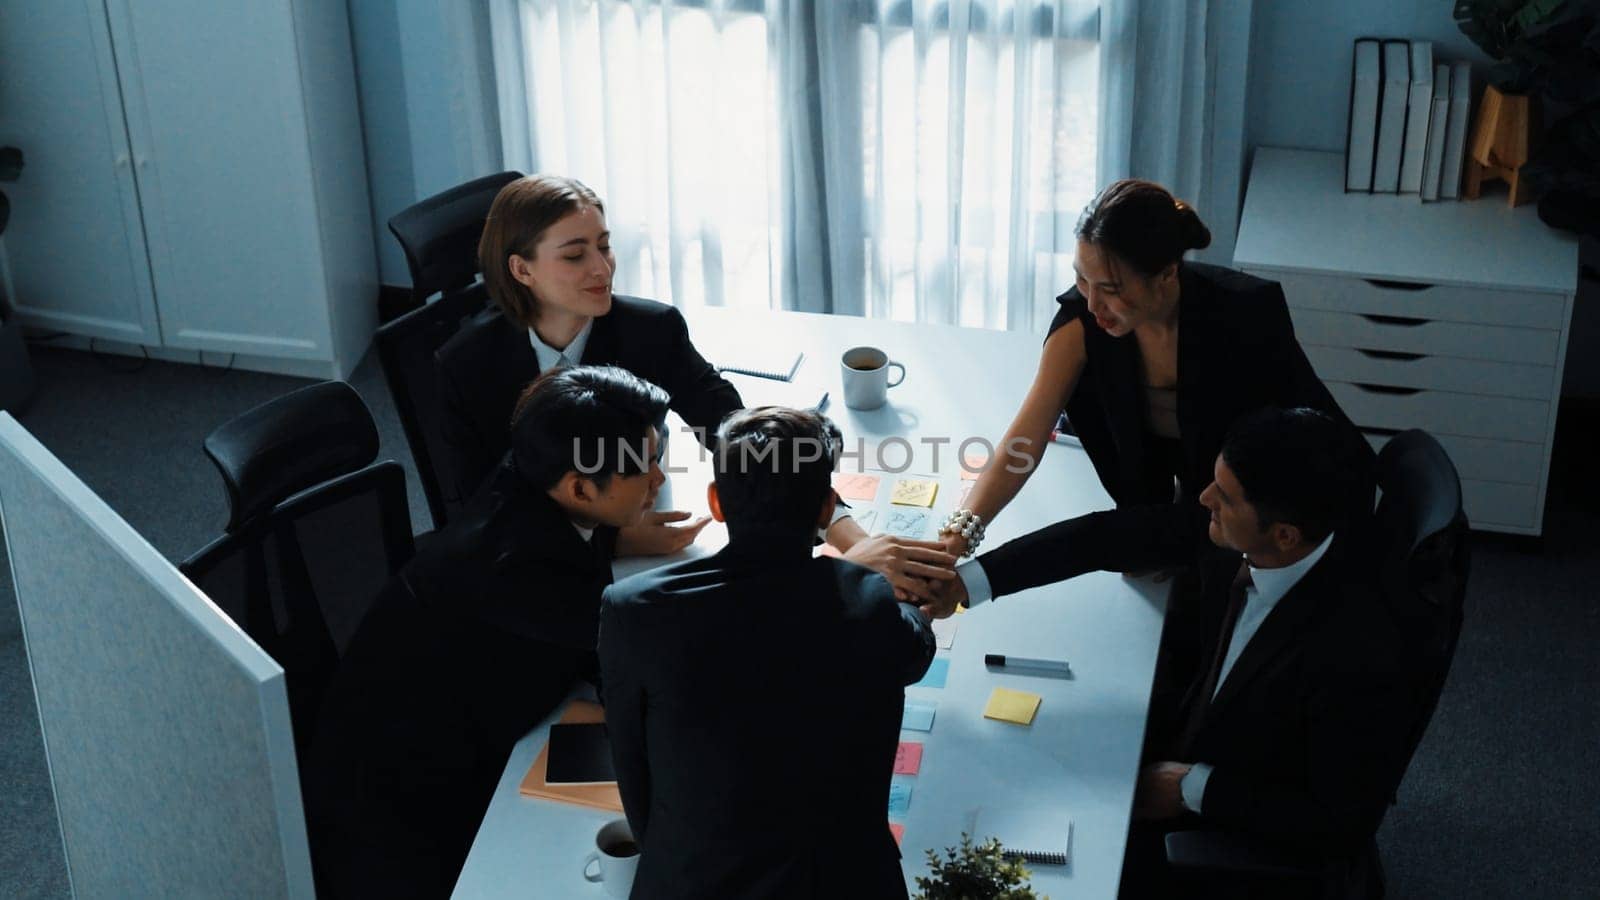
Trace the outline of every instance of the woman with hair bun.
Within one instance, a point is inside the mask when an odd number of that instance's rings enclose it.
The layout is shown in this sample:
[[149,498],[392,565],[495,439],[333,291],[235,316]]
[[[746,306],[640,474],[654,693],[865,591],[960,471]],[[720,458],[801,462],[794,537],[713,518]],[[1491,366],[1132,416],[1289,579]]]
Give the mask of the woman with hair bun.
[[[968,521],[949,521],[941,536],[949,553],[968,556],[985,527],[1025,484],[1063,408],[1120,515],[1096,514],[1033,533],[983,556],[981,570],[996,595],[1100,569],[1127,571],[1176,554],[1176,547],[1205,546],[1207,519],[1197,497],[1212,479],[1212,468],[1228,429],[1238,417],[1265,406],[1318,408],[1349,424],[1296,342],[1281,286],[1231,269],[1183,260],[1185,253],[1210,245],[1210,233],[1193,208],[1156,183],[1129,178],[1108,186],[1087,206],[1076,227],[1076,285],[1061,295],[1034,381],[995,455],[967,498]],[[936,603],[929,611],[946,612],[951,607]]]

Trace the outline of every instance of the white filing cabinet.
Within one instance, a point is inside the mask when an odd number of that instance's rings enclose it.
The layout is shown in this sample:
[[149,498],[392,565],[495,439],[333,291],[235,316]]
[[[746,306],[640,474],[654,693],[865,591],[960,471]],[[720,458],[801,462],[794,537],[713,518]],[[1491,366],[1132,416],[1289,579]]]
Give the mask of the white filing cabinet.
[[1508,209],[1503,196],[1422,204],[1416,196],[1344,194],[1342,154],[1262,148],[1255,153],[1234,259],[1235,267],[1282,284],[1299,340],[1318,373],[1346,412],[1377,448],[1396,431],[1420,427],[1438,438],[1460,471],[1467,514],[1474,528],[1527,535],[1540,535],[1553,436],[1578,272],[1578,239],[1541,224],[1531,206]]
[[171,351],[235,353],[238,366],[322,377],[343,377],[360,361],[376,327],[377,274],[349,28],[344,0],[219,0],[179,3],[138,0],[18,0],[0,5],[0,143],[20,146],[28,159],[20,181],[7,185],[14,215],[0,248],[11,300],[23,323],[42,329]]

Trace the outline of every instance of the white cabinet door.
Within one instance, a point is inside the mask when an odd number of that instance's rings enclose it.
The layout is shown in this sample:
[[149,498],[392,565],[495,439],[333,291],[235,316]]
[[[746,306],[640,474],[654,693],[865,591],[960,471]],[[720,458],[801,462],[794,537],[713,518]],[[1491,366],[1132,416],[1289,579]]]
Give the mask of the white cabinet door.
[[160,328],[152,291],[115,63],[102,0],[28,0],[0,4],[0,144],[21,147],[26,162],[21,180],[3,186],[12,204],[12,217],[2,242],[10,298],[25,324],[139,344],[160,344]]
[[168,346],[293,358],[332,359],[327,304],[294,22],[288,0],[215,0],[193,3],[106,0],[124,91],[164,343]]

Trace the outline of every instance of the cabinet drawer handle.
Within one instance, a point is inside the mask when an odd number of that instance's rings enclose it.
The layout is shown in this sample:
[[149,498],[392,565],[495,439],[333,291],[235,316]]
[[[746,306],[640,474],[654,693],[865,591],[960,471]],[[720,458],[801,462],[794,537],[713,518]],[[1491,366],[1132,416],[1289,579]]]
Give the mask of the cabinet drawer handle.
[[1359,353],[1370,358],[1397,361],[1413,361],[1425,358],[1425,354],[1412,353],[1396,351],[1377,350],[1361,348],[1355,348]]
[[1422,291],[1430,289],[1432,285],[1419,283],[1379,279],[1363,279],[1369,284],[1380,289],[1404,291]]
[[1411,396],[1422,392],[1421,388],[1411,388],[1363,383],[1353,383],[1353,386],[1365,392],[1401,396]]
[[1366,314],[1359,314],[1365,319],[1376,324],[1409,327],[1425,324],[1430,320],[1420,318],[1387,315]]
[[1400,429],[1389,428],[1368,426],[1361,426],[1360,431],[1364,434],[1380,437],[1391,437],[1400,433]]

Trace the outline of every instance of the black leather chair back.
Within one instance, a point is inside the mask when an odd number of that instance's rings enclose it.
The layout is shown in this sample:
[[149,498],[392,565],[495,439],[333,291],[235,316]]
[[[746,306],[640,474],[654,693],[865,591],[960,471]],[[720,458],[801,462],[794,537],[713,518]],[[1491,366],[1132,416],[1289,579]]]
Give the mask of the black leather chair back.
[[[487,308],[488,294],[477,278],[480,271],[476,248],[494,198],[505,185],[523,176],[517,171],[508,171],[476,179],[421,201],[390,218],[389,227],[405,251],[413,285],[410,310],[381,326],[377,334],[378,352],[412,455],[435,528],[442,528],[461,499],[445,494],[452,481],[442,470],[446,458],[441,435],[441,418],[434,355],[459,329],[463,320]],[[437,292],[439,300],[429,305],[425,301]]]
[[442,528],[464,499],[455,495],[454,481],[445,470],[447,457],[442,428],[442,411],[435,358],[438,349],[457,333],[466,319],[487,311],[487,294],[481,282],[414,310],[380,327],[375,338],[379,359],[396,406],[435,529]]
[[1411,732],[1398,763],[1395,785],[1401,780],[1436,708],[1459,640],[1470,559],[1469,528],[1462,506],[1459,474],[1441,445],[1428,433],[1413,429],[1396,435],[1384,446],[1378,457],[1378,481],[1382,494],[1374,515],[1374,532],[1380,548],[1378,559],[1380,582],[1405,639],[1417,703]]
[[420,307],[435,293],[449,294],[471,285],[479,272],[477,246],[493,199],[505,185],[523,176],[519,172],[507,171],[476,179],[422,200],[392,217],[387,224],[404,251],[412,280],[412,309]]
[[352,636],[374,595],[414,553],[403,468],[393,461],[374,462],[378,449],[377,431],[369,410],[354,390],[342,382],[327,382],[300,389],[249,411],[218,428],[207,438],[204,448],[221,473],[231,501],[226,533],[179,565],[180,569],[285,669],[291,716],[299,752],[309,750],[312,728],[342,648]]

